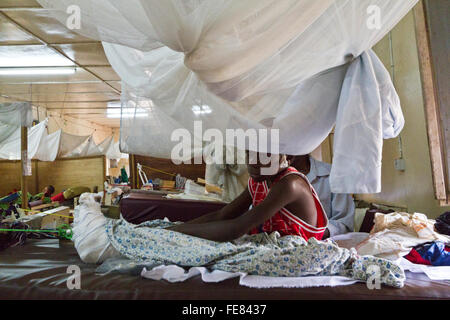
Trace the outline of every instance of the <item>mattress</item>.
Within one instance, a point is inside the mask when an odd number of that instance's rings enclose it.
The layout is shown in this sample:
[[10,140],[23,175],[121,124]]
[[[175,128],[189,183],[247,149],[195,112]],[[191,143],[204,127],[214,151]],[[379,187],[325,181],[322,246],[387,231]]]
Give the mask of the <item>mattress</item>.
[[[72,242],[52,239],[41,239],[39,240],[28,240],[25,245],[6,249],[0,253],[0,299],[141,299],[174,300],[288,300],[311,299],[383,299],[387,300],[402,299],[450,299],[450,283],[443,281],[431,281],[423,274],[415,274],[407,272],[407,278],[404,288],[398,289],[383,286],[380,290],[369,290],[364,282],[352,285],[336,287],[255,289],[240,286],[237,278],[218,283],[205,283],[198,277],[179,283],[171,283],[164,281],[155,281],[131,275],[112,273],[105,275],[95,274],[96,266],[82,263],[74,247]],[[68,289],[67,283],[72,273],[67,273],[69,266],[79,266],[81,273],[81,289]]]

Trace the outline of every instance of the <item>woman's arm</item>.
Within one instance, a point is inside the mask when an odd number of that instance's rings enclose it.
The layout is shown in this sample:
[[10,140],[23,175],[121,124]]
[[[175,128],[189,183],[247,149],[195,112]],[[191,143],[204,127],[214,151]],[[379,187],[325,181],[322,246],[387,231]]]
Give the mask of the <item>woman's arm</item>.
[[248,211],[249,208],[252,202],[252,199],[247,188],[235,199],[220,210],[212,212],[187,222],[185,223],[190,224],[198,224],[215,221],[226,220],[232,219]]
[[270,191],[265,200],[255,207],[243,214],[231,219],[197,224],[184,224],[171,228],[171,230],[198,237],[210,240],[223,242],[233,240],[245,234],[255,227],[263,223],[271,217],[282,208],[289,204],[300,200],[304,202],[305,215],[315,214],[315,208],[309,187],[304,180],[294,176],[288,176],[275,185]]

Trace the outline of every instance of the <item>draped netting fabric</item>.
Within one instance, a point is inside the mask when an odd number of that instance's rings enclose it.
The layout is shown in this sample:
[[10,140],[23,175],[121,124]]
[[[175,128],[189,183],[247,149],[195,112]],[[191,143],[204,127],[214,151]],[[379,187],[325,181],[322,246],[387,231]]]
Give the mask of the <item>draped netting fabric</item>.
[[[99,156],[104,155],[108,159],[118,159],[125,158],[128,156],[120,152],[119,142],[115,143],[113,135],[107,138],[98,145],[94,142],[93,136],[85,136],[81,143],[77,144],[70,152],[61,153],[60,157],[67,158],[74,158],[95,156]],[[67,142],[72,144],[74,140],[67,138],[70,136],[75,137],[75,140],[83,137],[74,136],[66,134]],[[61,144],[64,145],[64,143]]]
[[[58,158],[74,158],[105,155],[107,159],[119,159],[126,156],[119,152],[119,143],[114,142],[113,136],[108,137],[100,144],[96,146],[92,136],[78,136],[65,133],[60,130],[48,135],[48,118],[28,130],[28,155],[29,159],[33,159],[50,162],[54,161]],[[20,126],[16,126],[10,125],[14,128],[8,136],[0,142],[0,159],[13,160],[21,160],[21,131]],[[2,127],[0,122],[0,131]]]
[[20,131],[20,127],[31,127],[33,119],[32,110],[31,104],[23,102],[16,102],[12,103],[0,103],[0,143],[6,140],[18,130]]
[[[385,67],[370,49],[416,4],[418,0],[167,0],[37,0],[42,6],[63,23],[73,18],[73,11],[67,10],[69,6],[78,6],[82,24],[76,31],[86,36],[103,41],[106,54],[111,64],[122,80],[121,148],[123,152],[159,157],[187,159],[201,151],[202,143],[213,140],[214,133],[225,133],[226,129],[270,129],[270,137],[275,141],[279,138],[277,148],[269,147],[271,153],[306,154],[317,148],[335,127],[333,163],[330,179],[331,191],[339,193],[366,193],[379,192],[381,188],[381,157],[383,140],[397,136],[403,127],[404,121],[398,97]],[[174,152],[180,143],[194,146],[192,153]],[[246,146],[255,151],[267,152],[265,144]],[[225,139],[226,145],[236,145],[234,139]],[[190,139],[179,138],[188,132]],[[202,122],[199,131],[197,120]]]
[[[204,151],[206,165],[205,174],[205,179],[208,184],[219,186],[222,190],[221,199],[226,202],[230,202],[236,198],[246,189],[248,182],[248,177],[247,168],[245,164],[245,152],[236,148],[225,146],[222,151],[222,162],[215,161],[219,155],[215,154],[216,150],[215,146],[212,144],[207,145]],[[227,156],[231,160],[231,155],[235,159],[234,163],[226,162]]]
[[60,130],[61,134],[61,142],[59,148],[58,157],[66,157],[70,154],[74,152],[74,150],[78,150],[80,146],[84,145],[89,138],[91,137],[89,136],[81,136],[69,134]]

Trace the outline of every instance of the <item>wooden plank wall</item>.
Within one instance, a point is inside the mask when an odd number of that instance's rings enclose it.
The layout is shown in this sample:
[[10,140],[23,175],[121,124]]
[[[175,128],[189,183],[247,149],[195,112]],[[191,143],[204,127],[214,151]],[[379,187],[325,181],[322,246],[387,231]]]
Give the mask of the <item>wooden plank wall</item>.
[[[27,179],[29,193],[35,194],[39,192],[46,186],[52,184],[55,188],[57,194],[70,187],[79,186],[85,186],[92,189],[97,186],[99,191],[103,190],[103,184],[106,179],[106,163],[105,159],[102,155],[101,157],[94,157],[74,159],[59,159],[53,162],[32,161],[32,169],[33,175]],[[20,190],[20,161],[0,161],[0,173],[2,177],[2,182],[0,185],[0,197],[10,192],[15,189]]]
[[61,159],[54,162],[37,162],[37,169],[39,191],[42,190],[45,186],[50,184],[55,187],[56,192],[60,192],[70,187],[81,186],[89,187],[92,191],[94,187],[98,187],[99,191],[103,190],[103,184],[106,179],[106,162],[104,156],[100,157],[95,157],[75,159]]
[[[0,174],[1,178],[0,189],[0,198],[7,194],[13,191],[14,189],[19,190],[21,189],[21,161],[16,161],[0,160]],[[38,193],[37,190],[38,190],[36,174],[36,163],[34,160],[32,163],[32,170],[33,176],[27,177],[28,191],[33,194]]]

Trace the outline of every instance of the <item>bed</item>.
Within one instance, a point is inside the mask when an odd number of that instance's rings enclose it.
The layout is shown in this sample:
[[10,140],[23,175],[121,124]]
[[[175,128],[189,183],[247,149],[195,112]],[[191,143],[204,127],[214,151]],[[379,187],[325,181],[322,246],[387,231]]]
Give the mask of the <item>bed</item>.
[[[256,289],[240,286],[237,279],[232,279],[219,283],[204,283],[198,276],[181,283],[169,283],[165,281],[153,281],[136,276],[114,273],[106,275],[95,275],[96,266],[82,263],[71,241],[51,239],[40,239],[27,241],[26,245],[10,248],[0,252],[0,299],[149,299],[172,300],[292,300],[303,299],[383,299],[387,300],[400,299],[450,299],[450,283],[443,281],[431,281],[423,274],[414,274],[407,272],[407,278],[404,288],[398,289],[383,286],[381,290],[369,290],[364,283],[359,283],[348,286],[293,289],[276,288],[266,289]],[[67,282],[71,274],[67,273],[67,268],[72,265],[78,265],[81,270],[81,290],[71,290],[67,288]]]
[[172,221],[180,221],[185,222],[201,216],[207,213],[219,210],[227,204],[225,203],[210,201],[189,200],[175,199],[168,199],[164,197],[166,193],[148,192],[141,192],[133,191],[122,199],[120,203],[120,211],[124,219],[133,224],[139,224],[143,222],[158,219],[163,219],[167,217]]

